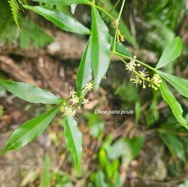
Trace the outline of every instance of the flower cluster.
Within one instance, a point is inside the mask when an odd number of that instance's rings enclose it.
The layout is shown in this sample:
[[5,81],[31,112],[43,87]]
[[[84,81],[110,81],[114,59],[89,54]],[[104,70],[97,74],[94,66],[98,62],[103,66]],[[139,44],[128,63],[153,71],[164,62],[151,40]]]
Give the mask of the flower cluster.
[[156,90],[159,88],[162,81],[159,75],[158,74],[154,74],[151,80],[150,79],[149,87],[151,87]]
[[79,97],[77,96],[77,92],[73,90],[70,90],[69,94],[69,98],[61,105],[59,109],[63,114],[62,116],[75,116],[76,114],[76,110],[73,108],[78,107],[76,108],[80,109],[80,105],[82,104],[86,107],[89,102],[89,99],[85,99],[84,97],[87,92],[92,90],[93,88],[93,82],[88,82],[84,88],[85,93]]
[[124,34],[123,36],[118,28],[117,33],[117,41],[120,42],[124,42],[125,41]]
[[128,64],[126,64],[126,70],[128,70],[130,72],[135,70],[135,68],[137,65],[135,61],[136,60],[136,56],[134,56],[133,59],[132,58]]
[[115,29],[116,29],[116,33],[117,41],[120,42],[124,42],[125,41],[124,36],[124,34],[123,36],[118,28],[119,26],[119,20],[118,19],[114,19],[114,20],[113,24]]
[[60,106],[60,111],[64,114],[61,116],[75,116],[76,112],[74,109],[71,108],[73,107],[63,104]]
[[113,24],[115,29],[118,29],[119,23],[118,19],[114,19],[114,20]]
[[135,84],[138,85],[142,85],[143,90],[144,89],[146,88],[146,83],[145,85],[146,81],[148,83],[148,87],[150,87],[156,90],[159,88],[162,81],[159,75],[158,74],[154,74],[152,78],[149,77],[149,74],[146,70],[145,72],[146,68],[141,71],[137,71],[136,68],[137,66],[141,66],[140,65],[139,63],[136,63],[136,56],[134,56],[130,61],[130,62],[126,64],[126,70],[128,70],[128,71],[133,73],[133,78],[129,79]]

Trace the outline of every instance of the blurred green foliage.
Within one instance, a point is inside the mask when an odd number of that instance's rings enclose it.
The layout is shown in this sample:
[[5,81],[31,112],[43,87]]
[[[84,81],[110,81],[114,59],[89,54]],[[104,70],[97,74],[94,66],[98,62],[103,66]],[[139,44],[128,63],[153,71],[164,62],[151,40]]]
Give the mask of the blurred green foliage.
[[[120,176],[119,169],[120,165],[123,164],[128,164],[138,156],[142,148],[144,141],[143,137],[131,138],[121,138],[113,143],[110,137],[111,136],[107,136],[102,146],[99,151],[98,158],[100,169],[92,174],[90,177],[91,182],[90,182],[89,186],[92,187],[99,187],[103,186],[110,187],[121,187],[123,184]],[[121,161],[123,163],[120,163],[120,159]]]
[[1,2],[0,0],[0,7],[4,7],[0,11],[1,16],[0,19],[0,43],[3,43],[8,44],[9,47],[18,42],[18,46],[22,49],[27,50],[31,45],[33,48],[37,48],[42,47],[48,44],[53,41],[53,38],[46,33],[40,26],[36,24],[27,16],[22,12],[19,17],[19,25],[21,29],[21,31],[14,22],[9,4],[6,0],[2,0]]
[[95,138],[100,138],[100,137],[103,133],[104,129],[105,125],[104,127],[104,122],[100,115],[98,114],[87,112],[85,112],[84,115],[88,121],[88,126],[90,131],[90,135],[94,137]]

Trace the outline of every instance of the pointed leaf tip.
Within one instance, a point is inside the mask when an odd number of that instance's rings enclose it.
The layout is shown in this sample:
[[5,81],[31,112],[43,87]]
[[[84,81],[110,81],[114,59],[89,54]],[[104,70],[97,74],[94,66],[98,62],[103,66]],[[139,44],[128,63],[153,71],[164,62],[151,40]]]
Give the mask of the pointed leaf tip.
[[18,82],[13,81],[5,80],[0,79],[0,85],[6,89],[6,90],[10,92],[14,95],[26,101],[33,103],[53,104],[55,104],[59,103],[63,101],[60,97],[55,96],[55,95],[48,91],[37,87],[33,85],[28,83]]
[[175,37],[177,38],[174,38],[172,42],[166,46],[162,54],[162,55],[159,60],[158,64],[156,65],[156,69],[162,68],[163,67],[167,65],[173,61],[180,56],[182,49],[182,44],[183,46],[181,39],[179,37]]
[[170,90],[166,84],[164,80],[163,80],[160,87],[161,95],[162,93],[163,98],[165,101],[170,107],[173,113],[177,120],[181,125],[187,129],[188,129],[188,125],[186,120],[183,116],[183,110],[181,106],[174,96],[172,92]]
[[81,169],[80,168],[80,165],[82,157],[82,135],[78,128],[77,123],[74,118],[75,117],[69,116],[65,116],[64,126],[65,130],[65,138],[68,149],[70,150],[73,156],[77,170]]
[[161,71],[157,71],[160,76],[162,77],[174,87],[179,93],[185,97],[187,97],[188,99],[188,80],[178,77],[175,76],[168,73],[163,72]]
[[91,59],[91,35],[89,39],[89,40],[83,55],[81,60],[77,75],[77,81],[76,79],[77,87],[77,93],[79,97],[82,93],[82,90],[87,83],[92,80],[92,76]]
[[48,20],[52,22],[58,27],[61,29],[66,31],[75,33],[80,34],[91,34],[90,30],[80,23],[79,21],[72,17],[66,14],[61,11],[50,9],[39,6],[31,6],[25,5],[24,8],[31,10],[47,19]]
[[46,129],[53,119],[58,111],[59,111],[59,106],[56,106],[56,107],[34,118],[26,122],[16,129],[12,134],[8,141],[8,142],[6,146],[1,153],[1,154],[5,154],[7,151],[12,150],[16,150],[21,148],[30,142],[34,140]]

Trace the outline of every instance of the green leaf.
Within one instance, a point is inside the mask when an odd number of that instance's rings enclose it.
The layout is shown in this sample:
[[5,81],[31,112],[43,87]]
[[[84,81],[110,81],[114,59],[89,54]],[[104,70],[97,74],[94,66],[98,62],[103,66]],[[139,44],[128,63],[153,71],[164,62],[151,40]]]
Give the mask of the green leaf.
[[173,156],[176,158],[176,157],[185,162],[186,160],[186,156],[184,148],[182,143],[175,135],[168,133],[161,133],[160,136],[163,141],[168,148],[172,155]]
[[99,171],[96,173],[95,180],[95,186],[98,187],[108,187],[108,185],[105,181],[105,176],[103,172],[104,171]]
[[111,145],[106,151],[107,151],[108,156],[111,160],[115,160],[119,158],[119,157],[123,157],[125,163],[129,163],[132,160],[136,158],[139,154],[141,149],[142,149],[144,141],[144,139],[141,135],[140,137],[131,138],[127,138],[118,140]]
[[171,74],[159,71],[156,72],[161,76],[167,81],[182,95],[188,98],[188,80],[184,79],[171,75]]
[[132,154],[132,158],[135,159],[139,154],[143,146],[144,141],[144,137],[140,136],[141,137],[137,137],[130,139],[132,138],[125,138],[125,140],[126,144],[130,146]]
[[65,121],[64,125],[65,131],[65,138],[68,149],[70,150],[73,156],[77,170],[79,170],[80,167],[80,163],[82,158],[82,135],[78,128],[77,123],[74,118],[75,117],[69,116],[65,116]]
[[125,141],[122,139],[115,141],[107,150],[108,157],[112,160],[115,160],[121,157],[126,154],[126,158],[128,154],[127,153],[131,151],[128,149],[127,148]]
[[95,85],[95,89],[98,89],[99,85],[107,70],[109,66],[110,61],[111,49],[111,40],[108,29],[101,17],[96,8],[93,7],[92,10],[92,48],[91,52],[92,60],[92,67],[94,74]]
[[[45,32],[41,27],[37,25],[27,17],[24,17],[20,19],[20,26],[22,29],[23,30],[19,32],[19,37],[17,33],[13,39],[12,43],[14,42],[17,37],[18,37],[19,41],[19,44],[22,49],[27,49],[31,47],[31,45],[35,48],[39,48],[44,46],[52,42],[53,40],[53,38],[46,33]],[[7,37],[9,38],[9,31]],[[11,27],[12,29],[12,24]]]
[[163,98],[168,105],[170,106],[173,113],[179,123],[183,126],[188,129],[187,121],[186,120],[182,115],[183,115],[183,111],[181,106],[176,99],[173,94],[170,90],[166,84],[164,80],[163,80],[161,84],[160,90],[163,97]]
[[59,106],[56,106],[56,107],[28,121],[23,124],[13,132],[13,133],[8,141],[7,145],[6,146],[1,153],[1,154],[5,154],[7,151],[12,150],[16,150],[21,148],[30,142],[36,139],[48,126],[51,122],[54,117],[59,110]]
[[104,149],[101,149],[99,152],[98,158],[99,160],[100,167],[104,170],[106,166],[108,163],[108,159],[106,153]]
[[47,19],[48,20],[52,22],[61,29],[66,31],[75,33],[80,34],[90,34],[90,30],[83,25],[74,18],[71,17],[67,15],[61,11],[59,11],[38,6],[29,6],[25,5],[24,7],[27,9],[31,10]]
[[86,84],[87,83],[92,80],[92,76],[91,61],[91,38],[90,38],[87,45],[81,60],[81,62],[78,70],[77,79],[76,84],[77,82],[77,93],[79,97],[81,94],[82,89]]
[[0,85],[3,86],[3,87],[14,95],[26,101],[33,103],[53,104],[55,104],[59,103],[63,101],[61,98],[56,96],[50,92],[47,91],[39,88],[31,84],[19,82],[10,81],[8,80],[4,80],[0,79]]
[[182,49],[182,42],[180,38],[178,37],[177,37],[169,44],[168,44],[164,50],[162,55],[156,67],[158,69],[165,66],[173,61],[180,56]]
[[[52,36],[48,35],[43,29],[32,21],[26,16],[23,17],[23,16],[19,18],[19,22],[21,30],[18,29],[17,26],[12,23],[11,15],[9,15],[6,11],[6,6],[5,9],[1,14],[6,14],[6,17],[10,17],[9,21],[7,23],[6,21],[2,16],[0,19],[0,42],[3,43],[7,43],[10,48],[14,43],[15,41],[19,43],[20,48],[25,50],[32,47],[37,48],[42,47],[52,42],[53,40]],[[4,5],[1,5],[0,6],[3,6],[3,10],[4,9]]]
[[99,138],[102,134],[104,130],[105,126],[103,121],[100,115],[98,114],[92,113],[94,114],[90,113],[88,116],[88,121],[89,133],[90,133],[92,137],[97,138]]
[[12,14],[14,21],[19,29],[20,29],[19,23],[19,19],[18,21],[19,18],[19,14],[20,6],[19,0],[18,2],[14,0],[9,0],[8,2],[11,8]]
[[117,168],[114,179],[114,183],[112,187],[119,187],[123,186],[123,182],[124,183],[120,175],[120,172],[118,170]]
[[140,137],[130,138],[125,138],[125,154],[123,160],[123,162],[128,164],[130,161],[135,159],[139,154],[143,146],[144,142],[144,139],[141,135]]
[[115,50],[116,48],[116,52],[121,53],[119,54],[125,55],[129,57],[132,57],[132,53],[130,51],[126,46],[125,48],[125,44],[124,46],[121,42],[117,42],[116,45]]
[[49,4],[59,5],[68,6],[72,4],[86,4],[91,3],[87,0],[34,0],[32,1],[40,2],[44,3]]
[[45,157],[44,169],[42,175],[41,183],[41,187],[50,187],[51,177],[50,169],[50,165],[51,165],[49,156],[46,154]]

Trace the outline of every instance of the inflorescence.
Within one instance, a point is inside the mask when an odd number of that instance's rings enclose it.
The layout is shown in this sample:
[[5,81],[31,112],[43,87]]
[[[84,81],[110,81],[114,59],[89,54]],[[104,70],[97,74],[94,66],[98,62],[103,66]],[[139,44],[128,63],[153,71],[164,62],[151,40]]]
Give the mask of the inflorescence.
[[116,38],[118,42],[124,42],[125,41],[124,36],[125,35],[122,35],[118,27],[119,27],[119,20],[118,19],[114,19],[113,25],[116,30]]
[[[158,74],[154,74],[152,78],[149,77],[149,73],[145,70],[147,69],[145,68],[141,71],[137,71],[136,68],[142,65],[136,61],[136,56],[134,56],[128,63],[124,61],[126,64],[126,70],[128,70],[130,74],[131,71],[133,75],[133,77],[129,80],[132,81],[132,82],[137,85],[142,85],[143,90],[144,89],[146,88],[146,81],[149,88],[150,87],[156,90],[159,88],[162,81],[159,75]],[[76,91],[72,90],[69,93],[69,97],[60,107],[60,111],[63,113],[62,116],[75,116],[76,114],[76,110],[73,108],[77,107],[79,110],[82,103],[85,107],[89,103],[89,99],[84,98],[88,91],[90,91],[93,89],[94,83],[92,82],[88,82],[82,90],[83,90],[83,93],[79,98]],[[122,42],[124,41],[124,37],[121,33],[118,27],[119,27],[119,20],[117,19],[115,19],[113,23],[114,27],[116,30],[116,38],[118,42]],[[93,0],[92,3],[96,2]],[[105,75],[104,78],[106,77]]]
[[62,116],[73,116],[73,118],[76,114],[76,110],[73,108],[78,107],[76,108],[80,109],[80,105],[82,104],[86,107],[89,102],[89,99],[84,98],[84,97],[87,93],[87,92],[92,90],[94,85],[94,83],[92,82],[88,82],[84,88],[83,89],[83,94],[79,97],[77,96],[77,92],[73,90],[70,90],[69,94],[69,98],[61,105],[59,109],[63,113]]
[[159,88],[162,81],[159,75],[158,74],[154,74],[152,78],[149,77],[149,73],[145,70],[147,69],[145,67],[142,71],[138,71],[137,72],[136,67],[138,67],[142,65],[136,62],[136,56],[134,56],[130,61],[130,62],[126,64],[126,70],[128,70],[128,71],[133,73],[133,78],[129,79],[135,84],[138,85],[142,85],[143,90],[144,89],[146,88],[146,83],[145,85],[146,81],[148,83],[148,87],[150,87],[156,90],[158,90],[158,88]]
[[[126,70],[133,73],[133,78],[129,79],[135,84],[138,85],[142,85],[142,88],[145,89],[146,87],[146,82],[148,83],[148,87],[150,87],[156,90],[159,88],[162,81],[159,75],[158,74],[154,74],[152,78],[149,77],[149,73],[145,70],[147,69],[145,67],[142,71],[138,71],[137,72],[136,67],[138,67],[142,65],[137,61],[136,63],[136,56],[135,56],[130,60],[131,61],[127,63],[125,61],[123,62],[127,64],[126,65]],[[124,42],[124,37],[121,33],[119,29],[119,21],[118,19],[114,19],[113,24],[114,28],[116,31],[116,38],[118,42]]]

